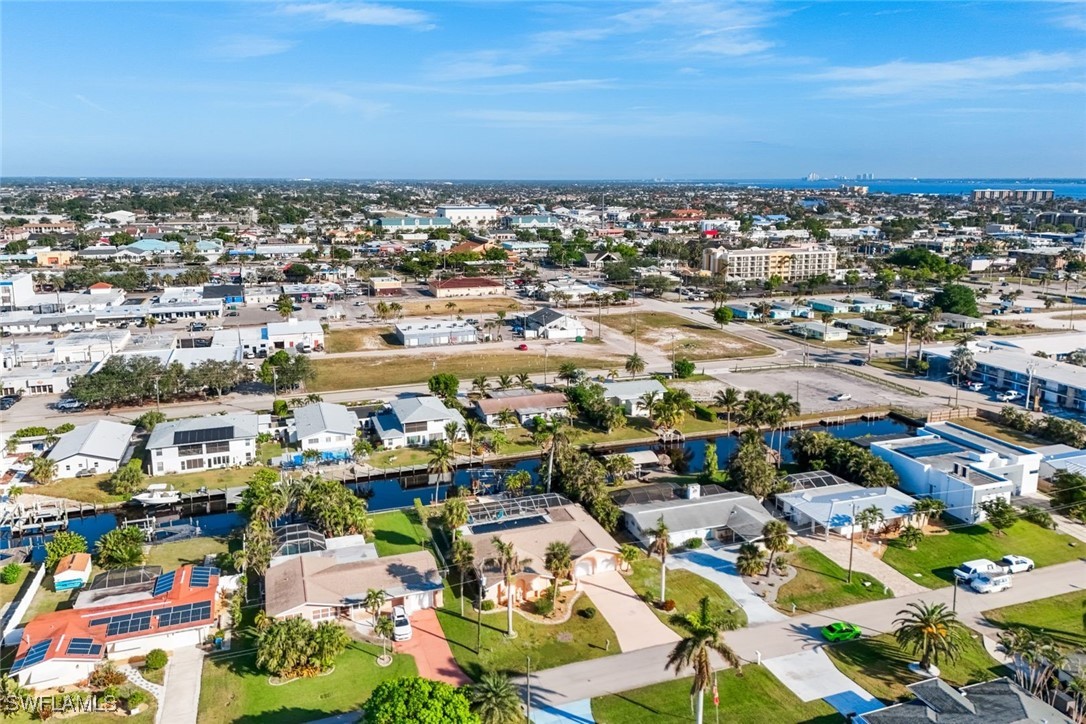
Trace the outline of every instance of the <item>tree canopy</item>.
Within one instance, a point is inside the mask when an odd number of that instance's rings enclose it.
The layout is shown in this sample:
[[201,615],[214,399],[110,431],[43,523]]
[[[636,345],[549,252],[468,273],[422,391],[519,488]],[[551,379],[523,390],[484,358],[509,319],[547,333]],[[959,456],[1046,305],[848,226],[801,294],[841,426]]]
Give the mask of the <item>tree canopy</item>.
[[479,717],[471,711],[469,699],[463,691],[447,683],[416,677],[402,677],[383,682],[376,687],[364,707],[362,724],[402,724],[406,722],[416,722],[420,724],[479,724]]

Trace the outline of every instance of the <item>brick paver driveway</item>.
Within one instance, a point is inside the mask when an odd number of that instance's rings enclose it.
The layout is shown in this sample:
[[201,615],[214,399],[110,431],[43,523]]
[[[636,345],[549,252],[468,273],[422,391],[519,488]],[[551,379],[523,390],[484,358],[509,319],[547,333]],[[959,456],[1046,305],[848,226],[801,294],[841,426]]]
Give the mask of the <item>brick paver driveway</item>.
[[457,686],[471,683],[469,679],[457,665],[447,641],[439,624],[435,611],[431,609],[422,609],[410,615],[413,634],[410,640],[393,644],[397,653],[408,654],[415,658],[420,677],[442,681]]

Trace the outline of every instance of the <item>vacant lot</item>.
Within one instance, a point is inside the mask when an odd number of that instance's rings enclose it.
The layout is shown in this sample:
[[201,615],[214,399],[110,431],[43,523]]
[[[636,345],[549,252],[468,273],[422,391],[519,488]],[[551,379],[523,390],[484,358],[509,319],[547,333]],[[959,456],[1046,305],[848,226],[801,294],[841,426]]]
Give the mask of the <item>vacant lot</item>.
[[603,324],[628,335],[635,336],[639,342],[654,346],[669,354],[674,343],[675,356],[694,360],[725,359],[773,354],[773,350],[763,345],[724,332],[715,327],[690,321],[674,315],[657,312],[640,312],[632,314],[614,314],[600,318]]
[[958,528],[948,533],[928,535],[913,552],[896,540],[890,541],[883,555],[883,561],[923,585],[933,588],[948,586],[953,580],[953,568],[965,561],[980,559],[998,560],[1007,553],[1022,555],[1033,559],[1038,567],[1066,562],[1081,557],[1081,547],[1074,538],[1046,529],[1021,519],[1006,531],[1006,535],[996,536],[988,523]]
[[[214,490],[246,485],[259,466],[246,466],[248,467],[219,469],[190,473],[158,476],[146,480],[146,484],[163,483],[171,485],[181,492],[194,492],[204,487]],[[107,489],[108,474],[86,478],[74,478],[35,488],[34,493],[94,504],[122,502],[132,497],[111,494]],[[265,451],[262,445],[262,460]],[[265,449],[275,450],[278,446]]]
[[1075,592],[984,612],[984,616],[990,621],[1005,628],[1016,627],[1024,627],[1035,633],[1041,633],[1051,636],[1054,641],[1066,649],[1081,649],[1086,647],[1086,592]]
[[328,332],[325,340],[327,353],[341,353],[368,350],[375,350],[391,348],[395,346],[391,327],[375,327],[363,329],[339,329]]
[[[411,355],[314,359],[313,366],[317,373],[316,380],[308,386],[308,391],[313,392],[400,385],[424,382],[433,374],[442,372],[454,374],[463,379],[470,379],[481,374],[492,376],[504,374],[543,373],[546,367],[553,377],[563,363],[570,362],[583,369],[607,369],[622,365],[617,357],[601,355],[586,350],[585,356],[561,355],[552,354],[545,360],[542,346],[526,352],[492,352],[473,351],[470,345],[455,355],[444,354],[430,358],[425,350],[412,351]],[[575,345],[566,345],[565,349],[575,352]]]
[[[849,374],[830,367],[820,367],[740,372],[727,375],[727,381],[741,391],[755,390],[771,394],[782,392],[789,394],[800,401],[803,413],[818,413],[866,408],[884,408],[893,407],[916,408],[925,406],[925,400],[869,379]],[[852,396],[849,401],[834,401],[829,398],[841,393],[847,393]]]
[[228,544],[225,539],[205,536],[200,536],[189,540],[170,543],[159,544],[151,546],[145,564],[162,566],[164,571],[174,570],[182,565],[189,564],[203,565],[204,560],[207,555],[217,555],[228,551]]
[[[512,312],[524,308],[522,304],[510,297],[500,296],[475,299],[429,299],[425,301],[402,302],[405,316],[440,315],[453,316],[458,314],[465,315],[493,313],[500,311]],[[455,305],[449,308],[449,304]]]

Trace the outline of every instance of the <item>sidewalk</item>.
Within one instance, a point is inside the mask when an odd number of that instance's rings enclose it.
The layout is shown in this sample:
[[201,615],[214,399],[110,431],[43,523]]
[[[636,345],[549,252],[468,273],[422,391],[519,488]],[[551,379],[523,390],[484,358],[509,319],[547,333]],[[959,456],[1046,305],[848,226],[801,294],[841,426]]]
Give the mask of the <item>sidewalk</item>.
[[196,647],[178,649],[171,654],[167,665],[165,683],[165,692],[160,702],[158,724],[196,724],[198,715],[202,671],[204,652]]
[[[912,579],[905,576],[875,556],[857,540],[854,545],[852,567],[853,571],[867,574],[889,588],[894,597],[898,597],[922,593],[930,590]],[[816,550],[847,570],[849,565],[850,545],[849,541],[831,536],[829,540],[816,536],[803,536],[798,540]]]

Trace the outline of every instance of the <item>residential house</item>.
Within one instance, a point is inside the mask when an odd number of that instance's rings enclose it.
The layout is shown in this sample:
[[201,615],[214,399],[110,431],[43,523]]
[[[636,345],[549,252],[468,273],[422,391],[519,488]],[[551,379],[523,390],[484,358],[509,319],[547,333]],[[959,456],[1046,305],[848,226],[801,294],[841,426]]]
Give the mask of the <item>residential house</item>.
[[56,478],[70,478],[85,470],[95,474],[106,474],[115,472],[130,456],[131,440],[136,431],[135,426],[107,420],[97,420],[64,433],[50,451],[46,458],[56,463]]
[[732,310],[734,318],[738,320],[754,320],[762,318],[762,314],[751,304],[739,302],[732,302],[725,305]]
[[503,411],[510,410],[514,412],[521,425],[528,423],[538,416],[548,420],[557,417],[565,417],[569,415],[568,402],[565,393],[547,392],[511,391],[510,395],[499,392],[492,393],[491,397],[479,400],[475,403],[476,413],[489,427],[501,427],[500,416]]
[[893,302],[870,297],[857,296],[853,296],[850,301],[845,301],[849,306],[850,311],[863,314],[884,311],[890,311],[893,307]]
[[836,322],[836,326],[843,326],[853,333],[867,337],[889,338],[894,332],[894,327],[876,322],[860,318],[840,320]]
[[587,336],[587,331],[580,319],[558,311],[550,307],[543,307],[524,318],[525,328],[525,338],[540,338],[553,340],[564,339],[577,339]]
[[492,279],[481,277],[456,277],[442,280],[431,280],[428,284],[428,289],[433,296],[440,299],[449,298],[492,296],[505,294],[505,286],[500,282]]
[[773,303],[772,307],[776,310],[787,312],[788,316],[792,318],[808,318],[813,316],[813,310],[809,307],[805,305],[797,305],[779,301]]
[[981,683],[968,685],[957,689],[938,678],[933,678],[906,685],[908,689],[917,698],[860,714],[852,720],[860,724],[931,724],[943,722],[957,724],[1026,724],[1032,722],[1050,724],[1072,724],[1073,720],[1004,677]]
[[346,407],[342,405],[323,402],[318,402],[295,409],[292,426],[289,433],[291,442],[297,444],[302,451],[315,450],[329,454],[337,453],[350,455],[359,427],[358,417]]
[[870,445],[871,452],[891,465],[899,477],[901,490],[916,496],[937,498],[945,503],[949,516],[968,522],[979,522],[985,518],[980,506],[982,502],[998,497],[1010,500],[1011,496],[1033,495],[1037,490],[1040,466],[1043,458],[1041,454],[949,422],[931,423],[919,430],[916,436],[875,442]]
[[724,543],[759,540],[762,536],[762,527],[773,518],[754,497],[734,491],[702,496],[701,486],[695,483],[685,486],[686,498],[628,504],[621,507],[627,531],[646,547],[652,544],[653,537],[651,531],[662,517],[669,530],[669,545],[679,546],[692,539]]
[[82,552],[68,555],[59,559],[53,572],[54,587],[55,591],[73,590],[84,586],[88,582],[92,569],[92,561],[89,553]]
[[623,257],[619,253],[608,251],[600,252],[588,252],[584,254],[585,264],[590,270],[601,271],[606,263],[617,263],[623,261]]
[[812,533],[822,530],[827,538],[831,532],[844,537],[848,537],[863,529],[855,520],[860,512],[873,507],[878,508],[882,517],[868,528],[873,532],[902,527],[912,519],[916,499],[892,487],[867,488],[846,481],[825,471],[794,474],[785,479],[795,489],[775,495],[775,505],[797,530],[807,528]]
[[850,308],[848,304],[839,301],[821,298],[813,298],[808,301],[808,305],[817,313],[843,314],[848,313]]
[[803,338],[811,340],[824,341],[843,341],[848,339],[848,330],[831,324],[826,324],[821,322],[809,321],[791,325],[789,328],[790,333]]
[[447,439],[445,428],[450,422],[457,422],[461,429],[460,439],[463,435],[464,417],[457,411],[446,407],[439,398],[428,396],[393,399],[386,409],[372,417],[375,433],[384,447],[390,449],[405,447],[425,447],[435,442]]
[[256,439],[259,432],[270,427],[270,416],[263,423],[256,413],[235,413],[226,415],[214,415],[170,421],[158,424],[151,433],[146,446],[149,462],[149,475],[159,475],[247,465],[256,460]]
[[609,404],[622,406],[627,416],[639,417],[648,416],[648,410],[643,402],[646,395],[654,394],[659,398],[666,392],[666,388],[658,381],[654,379],[638,379],[634,380],[611,381],[602,383],[604,390],[604,396]]
[[942,313],[939,319],[946,328],[966,331],[986,329],[986,320],[964,315],[949,313]]
[[123,662],[158,648],[168,651],[200,645],[217,629],[216,605],[218,600],[219,572],[217,568],[187,565],[138,584],[122,584],[112,588],[100,588],[98,578],[78,600],[91,593],[92,604],[40,615],[30,620],[22,630],[10,673],[22,686],[40,689],[70,686],[86,680],[96,667],[109,657]]

